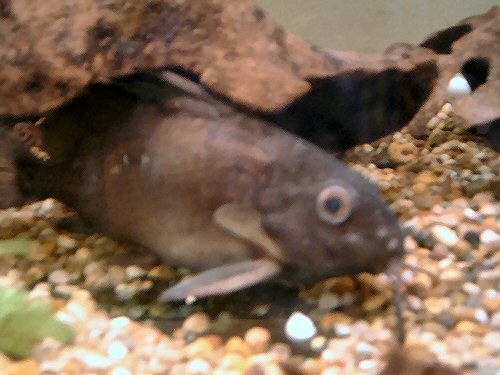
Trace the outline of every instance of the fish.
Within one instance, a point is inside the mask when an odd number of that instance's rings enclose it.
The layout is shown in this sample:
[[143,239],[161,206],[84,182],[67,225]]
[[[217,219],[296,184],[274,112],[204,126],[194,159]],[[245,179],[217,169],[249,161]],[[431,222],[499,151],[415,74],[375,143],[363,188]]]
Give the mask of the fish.
[[273,125],[257,115],[234,106],[223,98],[213,95],[195,83],[174,74],[166,74],[159,78],[143,80],[137,77],[124,85],[94,85],[82,96],[48,114],[39,126],[42,142],[37,142],[47,157],[42,160],[26,153],[16,156],[17,187],[22,195],[41,199],[52,196],[72,208],[95,229],[114,238],[138,244],[155,252],[168,264],[187,268],[200,273],[167,289],[160,297],[160,302],[177,301],[230,293],[266,281],[280,279],[295,283],[311,282],[334,276],[383,271],[391,261],[402,254],[402,233],[396,214],[389,209],[374,184],[324,150]]

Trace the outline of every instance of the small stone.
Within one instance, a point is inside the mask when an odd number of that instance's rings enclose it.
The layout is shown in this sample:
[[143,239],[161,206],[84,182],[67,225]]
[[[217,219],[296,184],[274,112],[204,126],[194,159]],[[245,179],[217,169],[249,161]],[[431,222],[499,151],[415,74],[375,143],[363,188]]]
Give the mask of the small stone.
[[316,335],[317,331],[316,327],[313,321],[306,315],[300,312],[294,312],[289,318],[286,323],[285,327],[285,331],[286,335],[290,340],[295,341],[303,341],[311,339],[312,337]]
[[225,345],[225,349],[226,353],[237,354],[246,357],[250,356],[252,352],[250,347],[242,338],[238,336],[234,336],[234,337],[229,338]]
[[493,314],[490,320],[490,324],[493,329],[495,329],[500,330],[500,311]]
[[389,296],[385,294],[379,294],[368,297],[363,303],[363,310],[367,311],[368,312],[372,312],[381,309],[389,300]]
[[396,161],[402,163],[406,163],[412,161],[415,157],[418,152],[418,148],[412,143],[406,143],[392,142],[388,148],[388,152],[391,158]]
[[338,323],[334,325],[334,330],[336,337],[343,338],[348,337],[350,336],[352,331],[351,326],[347,324]]
[[244,338],[245,342],[249,345],[252,350],[257,353],[261,353],[265,351],[268,347],[271,341],[271,335],[268,329],[261,327],[252,327],[245,333]]
[[458,333],[465,334],[478,335],[478,336],[483,334],[484,333],[484,329],[478,324],[474,322],[467,320],[463,320],[465,321],[461,321],[456,325],[455,329]]
[[119,316],[121,317],[117,317],[111,320],[111,327],[116,330],[121,330],[125,328],[131,324],[131,319],[125,316]]
[[112,361],[108,358],[96,352],[84,349],[77,349],[72,352],[72,356],[76,359],[81,362],[90,370],[104,370],[109,369],[112,365]]
[[114,361],[119,361],[125,358],[127,355],[129,351],[127,347],[122,343],[118,341],[115,341],[110,344],[108,348],[108,354],[110,358]]
[[133,375],[131,371],[125,367],[117,367],[113,369],[112,369],[110,373],[110,375]]
[[372,345],[365,342],[360,342],[356,345],[355,349],[356,357],[358,361],[369,359],[378,355],[379,351],[376,347]]
[[373,360],[362,360],[358,365],[359,369],[364,371],[371,370],[375,369],[377,366],[377,361]]
[[488,313],[483,309],[476,309],[475,312],[474,316],[476,321],[477,322],[481,324],[487,324],[489,319]]
[[[272,344],[268,351],[268,353],[273,354],[275,357],[277,361],[285,361],[289,359],[291,357],[292,353],[290,346],[284,343],[280,342]],[[322,337],[326,340],[323,336],[319,336]]]
[[188,358],[193,358],[202,357],[204,358],[214,351],[213,342],[202,337],[197,339],[193,342],[185,347],[184,351]]
[[424,300],[424,304],[426,308],[427,311],[433,315],[438,315],[449,309],[451,306],[451,302],[449,298],[443,297],[429,297]]
[[470,95],[472,91],[471,87],[469,83],[465,77],[460,73],[456,73],[450,80],[448,84],[447,91],[449,96],[454,98],[458,98]]
[[498,311],[500,311],[500,294],[498,294],[494,296],[485,296],[482,301],[482,307],[487,311],[490,313],[494,313]]
[[478,285],[471,282],[467,282],[463,284],[462,290],[469,295],[473,296],[477,296],[481,293],[481,289]]
[[328,332],[332,330],[337,323],[345,323],[349,324],[352,320],[352,318],[344,313],[336,312],[325,313],[321,318],[320,325],[322,331]]
[[147,275],[147,271],[140,267],[136,265],[130,265],[126,267],[125,272],[127,280],[127,281],[131,281],[138,278],[141,278]]
[[500,350],[500,332],[489,332],[483,337],[482,342],[485,344],[495,349],[496,350]]
[[51,272],[48,278],[49,283],[55,285],[63,284],[67,284],[68,283],[70,278],[67,272],[63,270],[56,270],[52,272]]
[[185,370],[187,375],[199,375],[210,374],[212,369],[211,365],[206,361],[203,359],[198,358],[193,360],[188,363]]
[[449,247],[453,247],[458,243],[459,239],[455,231],[445,226],[441,225],[435,225],[434,227],[433,225],[431,232],[435,240],[439,241],[440,242]]
[[327,310],[328,311],[333,310],[341,306],[342,305],[340,299],[338,295],[333,293],[323,293],[320,298],[318,302],[318,307],[323,310]]
[[481,243],[488,244],[486,245],[494,244],[498,243],[500,246],[500,234],[497,233],[490,229],[487,229],[481,233],[480,238]]
[[316,336],[311,340],[310,345],[311,350],[318,352],[322,351],[326,347],[328,339],[324,336]]
[[139,292],[139,289],[137,285],[133,284],[130,284],[122,283],[117,285],[114,289],[116,295],[119,300],[123,301],[127,301],[132,300],[135,295]]
[[57,238],[57,246],[66,250],[70,250],[74,249],[78,246],[78,242],[74,239],[66,235],[59,235]]
[[202,334],[208,330],[211,322],[209,317],[206,313],[198,312],[191,315],[186,319],[184,321],[182,327],[186,332],[190,332],[198,334]]
[[458,269],[453,268],[449,268],[444,270],[443,270],[440,275],[440,279],[444,282],[452,284],[456,284],[460,287],[464,280],[464,275],[462,271]]

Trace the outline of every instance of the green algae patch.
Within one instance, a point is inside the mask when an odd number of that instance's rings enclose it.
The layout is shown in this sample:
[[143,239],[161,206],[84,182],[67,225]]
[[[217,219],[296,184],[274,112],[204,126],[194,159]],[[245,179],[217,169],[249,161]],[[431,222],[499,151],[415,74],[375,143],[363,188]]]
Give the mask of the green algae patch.
[[9,239],[7,240],[0,240],[0,258],[4,256],[13,255],[21,255],[25,256],[32,251],[35,245],[36,241],[27,239]]
[[21,359],[29,356],[34,345],[46,337],[51,337],[63,343],[67,343],[73,340],[74,334],[72,328],[56,319],[52,310],[46,303],[40,302],[30,302],[26,293],[13,289],[0,289],[0,351],[9,356],[16,359]]

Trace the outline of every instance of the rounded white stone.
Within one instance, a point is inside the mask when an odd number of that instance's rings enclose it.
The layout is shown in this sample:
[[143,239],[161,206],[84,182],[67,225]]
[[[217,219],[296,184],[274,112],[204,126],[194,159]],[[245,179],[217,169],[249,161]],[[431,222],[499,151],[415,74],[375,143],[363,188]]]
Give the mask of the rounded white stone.
[[470,95],[472,91],[470,86],[466,78],[460,73],[456,73],[449,82],[447,90],[448,90],[448,94],[452,97],[457,98],[466,96]]
[[286,323],[285,328],[285,332],[288,338],[293,341],[302,341],[310,339],[317,334],[317,329],[313,321],[306,315],[300,312],[294,312],[289,318]]

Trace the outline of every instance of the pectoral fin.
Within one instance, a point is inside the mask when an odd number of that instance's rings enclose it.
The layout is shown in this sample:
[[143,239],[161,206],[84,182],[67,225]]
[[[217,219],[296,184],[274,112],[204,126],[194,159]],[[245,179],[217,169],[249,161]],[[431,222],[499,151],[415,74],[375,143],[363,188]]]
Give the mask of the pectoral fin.
[[262,226],[262,221],[261,214],[253,208],[244,206],[234,203],[229,203],[218,208],[214,213],[213,217],[214,221],[218,226],[234,235],[244,239],[256,245],[265,250],[268,256],[282,262],[286,262],[286,258],[283,251],[275,240],[267,234]]
[[185,300],[189,297],[194,297],[198,298],[225,294],[249,287],[259,283],[270,279],[280,273],[282,267],[276,262],[268,259],[262,258],[261,259],[249,260],[226,265],[205,271],[190,279],[182,281],[165,291],[159,298],[160,302]]

